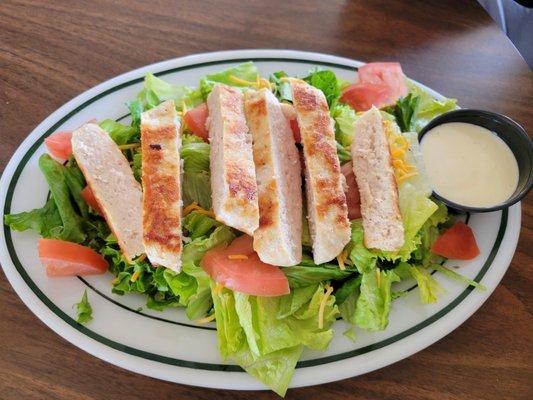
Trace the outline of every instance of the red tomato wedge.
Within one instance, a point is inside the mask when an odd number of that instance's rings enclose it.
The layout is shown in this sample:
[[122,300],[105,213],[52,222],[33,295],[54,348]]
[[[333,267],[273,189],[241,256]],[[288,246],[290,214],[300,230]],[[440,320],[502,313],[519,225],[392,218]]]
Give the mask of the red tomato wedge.
[[49,153],[55,158],[61,160],[67,160],[72,153],[71,139],[72,137],[72,131],[59,131],[44,139],[44,141]]
[[208,132],[206,128],[206,121],[208,117],[208,109],[206,103],[202,103],[196,107],[186,112],[184,116],[184,121],[186,125],[192,132],[194,134],[200,137],[207,142],[208,136]]
[[[281,296],[290,293],[290,290],[287,278],[278,267],[262,262],[252,248],[253,241],[250,236],[244,235],[234,240],[227,249],[214,249],[207,252],[201,262],[202,267],[211,278],[229,289],[251,295],[267,297]],[[245,256],[248,258],[235,259],[230,256]]]
[[434,243],[431,250],[434,253],[450,259],[469,260],[474,258],[480,254],[472,229],[463,222],[461,221],[456,223],[450,228],[445,231]]
[[39,239],[38,246],[39,257],[46,270],[47,275],[52,277],[61,276],[89,275],[102,274],[107,271],[108,264],[104,257],[89,247],[74,243],[60,240],[50,239]]
[[408,90],[403,72],[400,64],[396,62],[377,62],[366,64],[359,68],[358,72],[359,82],[376,85],[384,85],[389,88],[391,95],[395,98],[394,102],[401,97],[407,95]]
[[290,125],[293,135],[294,139],[296,143],[301,143],[301,135],[298,123],[296,119],[293,119],[289,121]]
[[293,134],[294,139],[296,143],[301,143],[301,136],[299,126],[297,121],[297,117],[296,112],[292,104],[286,103],[281,103],[281,109],[286,119],[289,123]]
[[250,255],[254,253],[253,244],[253,239],[251,236],[244,234],[234,239],[226,249],[230,254],[237,255]]
[[348,209],[348,218],[351,220],[361,218],[361,212],[360,195],[359,191],[353,170],[351,161],[341,166],[341,171],[345,177],[346,181],[346,190],[345,192]]
[[364,65],[358,69],[358,81],[344,89],[340,100],[349,105],[357,111],[366,111],[372,107],[372,105],[381,108],[395,104],[398,99],[406,95],[408,91],[403,72],[399,63],[393,62],[378,62]]
[[361,112],[369,110],[373,105],[379,108],[394,104],[395,100],[392,99],[389,89],[384,85],[377,85],[362,83],[356,83],[345,88],[342,93],[340,99],[343,102],[351,106],[356,111]]
[[102,210],[100,206],[95,197],[93,192],[89,186],[87,186],[81,191],[81,195],[84,201],[96,212],[100,215],[103,215]]

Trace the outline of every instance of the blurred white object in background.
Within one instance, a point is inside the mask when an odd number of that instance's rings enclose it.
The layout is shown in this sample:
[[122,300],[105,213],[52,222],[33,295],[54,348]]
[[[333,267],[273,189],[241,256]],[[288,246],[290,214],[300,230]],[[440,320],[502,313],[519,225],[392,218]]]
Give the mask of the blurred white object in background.
[[531,68],[533,68],[533,1],[529,0],[477,0],[479,2],[511,40]]

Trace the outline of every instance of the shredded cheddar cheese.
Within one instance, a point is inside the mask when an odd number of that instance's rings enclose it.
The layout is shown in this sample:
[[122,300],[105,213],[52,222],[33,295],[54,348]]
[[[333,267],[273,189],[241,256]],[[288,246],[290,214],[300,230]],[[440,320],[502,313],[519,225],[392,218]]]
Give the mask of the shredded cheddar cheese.
[[196,320],[196,323],[199,324],[203,324],[208,323],[214,320],[215,320],[215,315],[214,313],[210,315],[200,319]]
[[201,207],[195,202],[193,202],[184,208],[183,213],[184,217],[193,211],[195,211],[213,218],[216,216],[212,210],[206,210]]
[[405,137],[395,132],[390,121],[386,120],[384,122],[385,133],[388,141],[391,157],[391,161],[393,168],[396,181],[399,186],[402,183],[406,180],[418,174],[416,167],[410,164],[406,161],[405,156],[409,148],[409,143]]
[[132,275],[130,279],[131,282],[136,282],[138,279],[141,273],[140,271],[135,271]]
[[136,262],[141,262],[145,260],[146,258],[146,253],[144,253],[140,255],[135,261]]
[[267,79],[261,78],[260,78],[258,74],[256,81],[255,82],[251,81],[248,81],[237,77],[233,75],[228,76],[232,82],[242,85],[255,87],[257,89],[266,88],[270,90],[272,89],[270,83]]
[[338,260],[339,267],[341,270],[345,270],[346,269],[345,264],[348,254],[347,256],[347,251],[344,249],[337,257],[337,262]]
[[228,259],[233,260],[247,260],[248,258],[248,256],[243,254],[231,254],[227,256]]
[[333,287],[328,284],[328,285],[325,286],[326,291],[323,298],[322,299],[319,307],[318,324],[318,329],[322,329],[324,325],[324,314],[327,301],[329,297],[333,291]]

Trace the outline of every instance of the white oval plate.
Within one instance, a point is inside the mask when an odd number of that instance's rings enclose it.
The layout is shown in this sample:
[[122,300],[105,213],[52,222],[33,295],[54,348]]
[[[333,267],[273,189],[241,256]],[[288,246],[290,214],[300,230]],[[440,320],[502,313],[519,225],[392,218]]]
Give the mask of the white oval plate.
[[[119,296],[111,293],[111,274],[86,278],[47,278],[38,259],[36,247],[37,235],[26,232],[11,232],[5,226],[0,235],[0,260],[7,278],[24,303],[46,324],[65,339],[91,354],[123,368],[157,378],[191,385],[242,390],[263,389],[265,387],[236,366],[223,363],[218,354],[214,325],[200,326],[188,320],[182,310],[175,309],[159,312],[145,309],[142,295]],[[341,320],[335,325],[336,335],[325,353],[306,351],[297,367],[291,387],[314,385],[359,375],[393,363],[427,347],[455,329],[480,307],[499,283],[511,260],[517,243],[520,227],[521,209],[518,203],[507,211],[472,215],[468,222],[475,232],[482,255],[471,261],[454,263],[461,266],[461,273],[482,283],[488,288],[484,293],[435,275],[445,290],[435,305],[420,305],[416,287],[405,297],[394,302],[387,331],[375,333],[358,331],[355,343],[341,334],[347,327]],[[4,214],[42,207],[49,190],[37,166],[38,157],[44,152],[43,139],[57,130],[74,129],[90,119],[127,118],[126,101],[134,98],[142,85],[143,76],[150,71],[169,81],[196,86],[203,75],[252,59],[264,75],[283,69],[290,75],[303,75],[315,65],[330,68],[342,78],[353,81],[355,76],[354,70],[361,62],[329,55],[283,50],[238,50],[194,55],[158,63],[126,73],[94,87],[70,101],[47,118],[25,139],[6,167],[0,182],[0,208]],[[93,310],[94,320],[84,327],[76,322],[73,304],[79,301],[86,288]],[[430,90],[437,98],[442,96]]]

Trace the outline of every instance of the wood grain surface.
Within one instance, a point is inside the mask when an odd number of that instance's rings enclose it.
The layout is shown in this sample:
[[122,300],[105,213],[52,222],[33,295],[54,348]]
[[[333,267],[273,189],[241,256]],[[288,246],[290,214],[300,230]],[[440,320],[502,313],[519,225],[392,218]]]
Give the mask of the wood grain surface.
[[[235,0],[211,1],[22,1],[0,0],[0,167],[2,171],[17,146],[38,123],[68,100],[96,84],[119,74],[150,63],[193,53],[240,48],[283,48],[323,52],[365,61],[396,60],[401,62],[406,74],[446,95],[458,98],[462,106],[486,109],[507,114],[533,133],[533,74],[511,43],[475,1],[300,1],[268,0],[247,2]],[[460,328],[426,350],[386,368],[358,377],[320,386],[290,390],[287,399],[533,399],[533,339],[532,294],[533,202],[531,194],[523,204],[523,223],[519,245],[511,266],[500,285],[482,308]],[[158,381],[117,368],[79,350],[51,331],[25,307],[1,273],[0,278],[0,399],[262,399],[277,398],[270,392],[244,392],[202,389]]]

